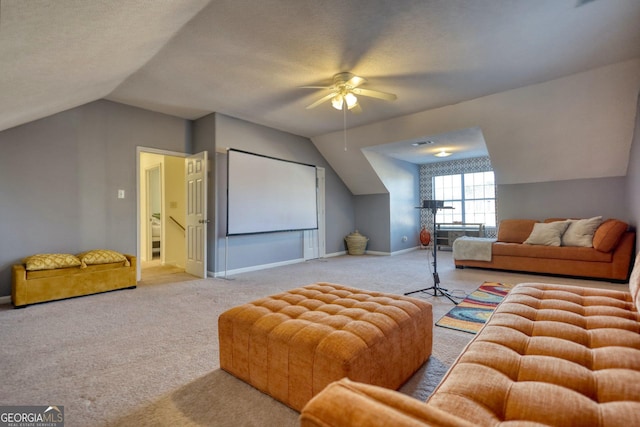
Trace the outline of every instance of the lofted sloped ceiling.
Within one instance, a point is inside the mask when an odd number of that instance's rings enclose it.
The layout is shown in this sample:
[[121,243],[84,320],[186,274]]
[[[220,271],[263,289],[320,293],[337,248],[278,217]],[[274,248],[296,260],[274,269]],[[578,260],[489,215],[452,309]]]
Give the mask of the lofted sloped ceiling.
[[[300,87],[329,84],[334,73],[349,71],[367,78],[366,87],[398,94],[396,102],[361,97],[362,115],[347,114],[349,130],[384,123],[402,127],[402,118],[512,91],[640,57],[640,0],[446,0],[295,0],[89,0],[0,0],[0,131],[99,99],[107,99],[192,120],[216,112],[310,138],[357,195],[376,192],[375,185],[351,185],[346,168],[358,168],[359,160],[346,164],[335,160],[343,150],[342,144],[322,143],[339,137],[344,117],[327,103],[309,111],[305,107],[326,93]],[[480,126],[491,158],[513,150],[494,129],[482,129],[479,123],[466,122],[448,129],[437,127],[422,134],[391,131],[378,145],[441,134]],[[596,142],[588,140],[583,152],[597,152]],[[366,141],[355,141],[357,146],[367,147]],[[511,163],[528,159],[515,157]],[[527,175],[526,180],[541,180]]]

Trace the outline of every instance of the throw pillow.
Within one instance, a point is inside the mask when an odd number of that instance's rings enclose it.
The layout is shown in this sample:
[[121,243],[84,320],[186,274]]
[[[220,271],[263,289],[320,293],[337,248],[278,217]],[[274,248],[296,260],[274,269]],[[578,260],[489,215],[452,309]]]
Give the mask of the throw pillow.
[[533,230],[527,239],[522,243],[532,245],[559,246],[561,245],[561,237],[569,225],[569,223],[565,221],[560,222],[544,223],[538,223],[534,224]]
[[497,238],[499,242],[510,243],[523,243],[531,233],[534,226],[538,221],[526,219],[505,219],[500,222],[498,232]]
[[628,228],[628,224],[622,221],[615,219],[608,219],[601,224],[595,231],[593,241],[593,246],[596,250],[607,253],[612,251],[615,247],[623,234]]
[[79,254],[78,257],[82,263],[82,267],[85,268],[89,265],[104,264],[119,262],[124,262],[124,266],[130,266],[130,264],[126,257],[122,254],[111,250],[100,249],[98,250],[93,250]]
[[27,271],[49,270],[50,269],[76,267],[81,265],[81,261],[75,256],[71,254],[37,254],[28,257],[23,260],[23,262]]
[[593,247],[593,235],[602,222],[602,216],[598,216],[589,219],[571,220],[567,221],[569,224],[561,239],[561,246]]

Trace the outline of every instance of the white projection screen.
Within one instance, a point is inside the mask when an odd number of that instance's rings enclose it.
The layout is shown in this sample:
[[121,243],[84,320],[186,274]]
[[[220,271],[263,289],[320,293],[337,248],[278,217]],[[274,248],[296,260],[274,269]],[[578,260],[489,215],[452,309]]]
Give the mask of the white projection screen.
[[234,235],[317,229],[316,174],[316,166],[292,162],[230,149],[228,155],[227,208],[227,236]]

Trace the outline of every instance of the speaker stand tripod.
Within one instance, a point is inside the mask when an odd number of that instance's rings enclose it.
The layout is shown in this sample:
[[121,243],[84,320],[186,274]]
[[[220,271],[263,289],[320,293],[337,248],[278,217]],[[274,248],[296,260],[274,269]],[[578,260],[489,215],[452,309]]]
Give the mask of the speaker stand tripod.
[[[431,209],[433,216],[433,232],[432,236],[433,254],[433,276],[434,284],[433,286],[404,293],[404,295],[408,295],[416,293],[425,293],[433,291],[433,297],[443,296],[449,299],[453,304],[457,305],[459,302],[454,299],[455,298],[449,291],[449,290],[440,286],[440,281],[437,269],[437,246],[436,223],[436,216],[438,208],[435,203],[431,206],[425,206],[425,208]],[[449,209],[454,209],[450,207],[444,207],[440,206],[440,208]]]

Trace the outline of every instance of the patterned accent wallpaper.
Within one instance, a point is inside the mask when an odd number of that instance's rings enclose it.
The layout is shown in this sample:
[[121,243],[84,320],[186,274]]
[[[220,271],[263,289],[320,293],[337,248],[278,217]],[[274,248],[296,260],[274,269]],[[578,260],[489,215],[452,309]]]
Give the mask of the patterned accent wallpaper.
[[[421,165],[419,169],[419,178],[420,204],[422,204],[422,200],[431,200],[433,197],[432,178],[435,176],[457,174],[473,172],[484,172],[493,170],[489,157],[482,157],[448,161]],[[432,214],[429,210],[423,209],[420,214],[420,222],[421,226],[425,226],[429,231],[433,230]],[[496,237],[497,232],[496,228],[485,228],[486,237]],[[496,191],[496,201],[498,196]]]

